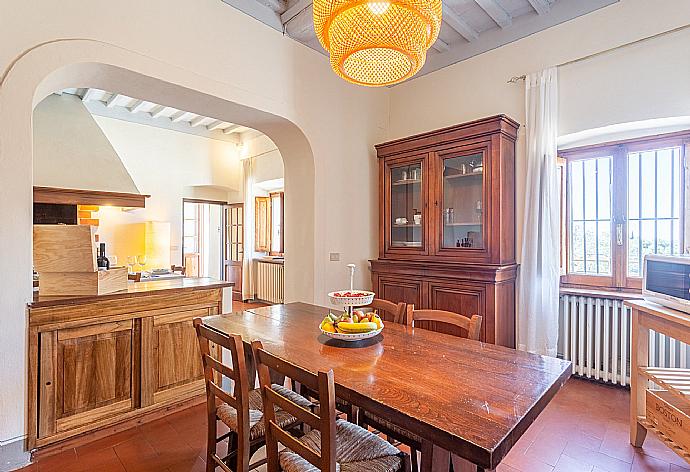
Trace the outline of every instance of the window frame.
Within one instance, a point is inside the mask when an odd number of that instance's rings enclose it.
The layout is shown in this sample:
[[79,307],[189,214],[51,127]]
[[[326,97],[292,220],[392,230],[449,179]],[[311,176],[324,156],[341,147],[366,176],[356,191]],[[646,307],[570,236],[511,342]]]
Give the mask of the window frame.
[[[616,141],[580,147],[559,151],[558,156],[565,160],[562,184],[566,186],[561,192],[561,211],[565,213],[564,223],[560,227],[565,234],[561,236],[561,260],[563,264],[560,286],[572,288],[596,288],[618,291],[642,291],[642,277],[628,277],[627,267],[628,247],[628,154],[647,150],[674,147],[680,147],[680,201],[681,207],[679,212],[680,250],[682,254],[687,246],[688,224],[690,220],[687,216],[690,205],[688,201],[689,193],[686,188],[687,184],[687,157],[690,150],[690,130]],[[605,156],[612,156],[611,211],[611,276],[569,273],[570,264],[571,204],[569,200],[571,194],[570,187],[571,183],[570,166],[571,162]],[[624,245],[616,245],[616,231],[620,223],[623,234]]]
[[[269,255],[274,256],[284,256],[284,191],[280,191],[278,192],[273,192],[269,193],[269,199],[271,207],[271,214],[269,232],[269,250],[270,248]],[[274,196],[278,196],[280,203],[280,234],[279,251],[273,251],[273,240],[272,242],[274,220],[273,219],[273,213],[272,204]]]

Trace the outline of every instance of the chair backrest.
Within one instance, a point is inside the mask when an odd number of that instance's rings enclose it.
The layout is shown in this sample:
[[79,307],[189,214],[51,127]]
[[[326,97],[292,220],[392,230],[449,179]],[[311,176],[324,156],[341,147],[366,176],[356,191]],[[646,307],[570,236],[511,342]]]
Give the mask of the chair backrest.
[[184,266],[181,266],[171,265],[171,271],[173,274],[177,272],[178,272],[182,275],[185,275],[186,269]]
[[363,309],[370,308],[376,311],[383,321],[405,324],[406,322],[406,318],[407,304],[403,302],[397,303],[382,299],[373,299],[372,303]]
[[[195,328],[200,348],[206,386],[207,400],[207,407],[214,417],[218,399],[234,408],[237,413],[237,471],[247,471],[249,467],[250,449],[249,386],[243,342],[240,336],[221,333],[203,324],[202,319],[197,317],[192,321]],[[213,356],[211,343],[228,350],[231,355],[232,367],[222,363],[222,361]],[[223,376],[233,381],[234,385],[232,394],[221,387]],[[222,360],[222,350],[214,349],[218,354]]]
[[414,305],[408,305],[407,312],[407,324],[416,328],[420,328],[474,340],[480,340],[482,317],[476,314],[469,317],[449,311],[425,309],[423,310],[414,310]]
[[[336,408],[334,379],[332,370],[314,374],[272,355],[264,349],[260,341],[253,341],[252,349],[257,368],[264,407],[264,421],[266,421],[265,435],[268,472],[279,472],[278,444],[279,442],[323,472],[336,472],[336,446],[335,442],[336,428]],[[294,403],[271,388],[270,371],[274,371],[284,375],[314,391],[318,392],[320,401],[319,415]],[[321,433],[321,449],[320,454],[305,445],[287,431],[279,427],[276,422],[275,407],[278,407]]]

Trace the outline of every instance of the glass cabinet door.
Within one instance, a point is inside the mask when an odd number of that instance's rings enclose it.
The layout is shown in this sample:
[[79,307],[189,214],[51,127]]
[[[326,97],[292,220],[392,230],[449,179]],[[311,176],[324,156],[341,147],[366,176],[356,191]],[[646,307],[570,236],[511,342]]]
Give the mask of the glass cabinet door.
[[423,180],[423,161],[416,161],[411,163],[391,165],[389,169],[389,192],[390,210],[388,223],[390,230],[390,248],[424,248],[423,211],[425,198]]
[[469,154],[450,156],[442,159],[442,204],[441,209],[442,237],[441,248],[476,249],[483,249],[485,244],[484,223],[484,196],[483,185],[484,157],[482,152]]

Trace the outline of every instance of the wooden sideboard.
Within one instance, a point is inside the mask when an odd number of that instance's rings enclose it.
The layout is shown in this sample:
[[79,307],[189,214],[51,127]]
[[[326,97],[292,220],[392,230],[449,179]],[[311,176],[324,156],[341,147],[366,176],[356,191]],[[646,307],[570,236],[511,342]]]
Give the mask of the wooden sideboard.
[[184,402],[204,393],[203,372],[192,318],[221,313],[223,289],[233,284],[206,279],[187,278],[131,284],[128,291],[98,296],[37,298],[29,306],[29,362],[28,449],[47,445],[140,416],[151,411]]
[[517,272],[515,257],[515,143],[519,125],[503,114],[377,145],[379,168],[379,258],[371,261],[373,289],[379,297],[396,302],[413,303],[415,307],[448,310],[468,316],[479,313],[483,318],[481,340],[510,347],[515,347],[515,283]]

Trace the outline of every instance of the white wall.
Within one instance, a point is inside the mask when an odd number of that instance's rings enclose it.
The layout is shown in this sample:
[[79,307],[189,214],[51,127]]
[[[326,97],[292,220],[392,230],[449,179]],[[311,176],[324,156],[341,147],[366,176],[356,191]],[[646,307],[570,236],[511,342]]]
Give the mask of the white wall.
[[141,193],[151,195],[146,200],[146,207],[128,212],[105,210],[99,231],[102,240],[108,241],[113,239],[116,225],[147,221],[163,221],[171,223],[171,262],[182,265],[182,198],[198,198],[227,201],[228,192],[236,190],[240,184],[240,164],[236,145],[232,143],[106,117],[96,116],[96,121],[110,141]]
[[[360,266],[358,286],[367,280],[366,260],[375,255],[377,223],[376,180],[373,145],[386,139],[388,91],[356,87],[345,83],[331,72],[328,59],[217,0],[148,0],[122,0],[116,10],[133,14],[102,15],[103,11],[112,11],[113,4],[104,0],[47,0],[37,3],[9,0],[0,2],[0,213],[8,223],[0,226],[0,273],[5,273],[0,304],[0,441],[24,435],[26,403],[26,325],[25,304],[31,297],[31,108],[53,89],[92,86],[121,92],[262,130],[280,147],[285,163],[285,187],[290,196],[286,206],[286,220],[302,222],[286,232],[286,243],[292,250],[285,262],[286,273],[293,271],[301,276],[286,284],[287,299],[324,302],[328,291],[342,286],[346,279],[344,263],[355,260]],[[343,254],[343,264],[328,263],[328,252],[336,249]],[[354,207],[359,211],[347,221],[340,216]],[[194,34],[160,34],[164,31],[194,31]],[[347,229],[357,227],[355,236]]]
[[[690,23],[690,2],[679,0],[652,2],[645,0],[623,0],[613,5],[449,67],[395,87],[390,92],[390,138],[397,138],[496,114],[505,114],[525,125],[524,83],[507,84],[509,78],[559,64]],[[559,134],[566,134],[612,124],[690,114],[690,62],[688,54],[690,31],[687,30],[568,66],[559,68],[560,96]],[[516,163],[518,245],[521,241],[525,172],[525,158],[524,125],[519,132]]]

